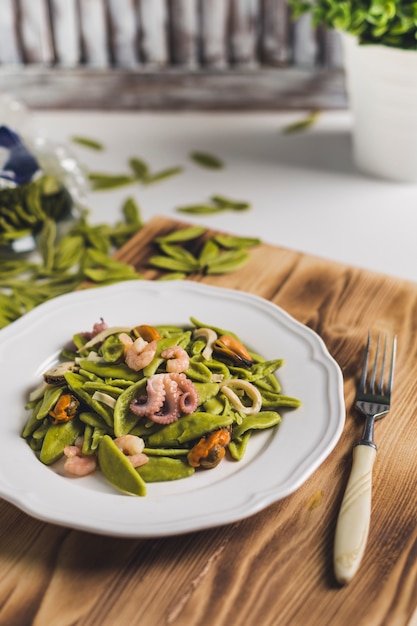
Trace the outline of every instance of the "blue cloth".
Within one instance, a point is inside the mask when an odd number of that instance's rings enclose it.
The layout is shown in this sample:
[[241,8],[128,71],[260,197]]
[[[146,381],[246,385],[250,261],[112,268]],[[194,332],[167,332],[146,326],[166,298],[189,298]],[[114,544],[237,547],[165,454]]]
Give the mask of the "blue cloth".
[[18,134],[17,134],[4,125],[0,127],[0,146],[9,151],[8,158],[0,173],[0,177],[21,185],[29,182],[40,169],[40,167],[36,159],[28,150],[21,140]]

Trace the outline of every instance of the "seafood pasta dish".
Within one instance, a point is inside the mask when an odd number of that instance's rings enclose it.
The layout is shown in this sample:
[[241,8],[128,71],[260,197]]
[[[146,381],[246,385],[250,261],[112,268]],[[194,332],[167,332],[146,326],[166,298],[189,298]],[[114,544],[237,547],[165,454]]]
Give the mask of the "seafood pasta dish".
[[298,408],[300,400],[283,394],[275,372],[284,364],[282,359],[267,360],[246,346],[235,333],[203,323],[191,317],[188,326],[153,325],[141,324],[135,327],[110,326],[102,319],[88,332],[78,330],[62,349],[58,364],[44,372],[42,381],[29,395],[26,407],[30,413],[23,430],[22,435],[42,463],[49,465],[61,464],[66,477],[78,478],[99,472],[117,489],[126,494],[145,496],[147,483],[185,479],[197,472],[213,470],[222,462],[237,462],[242,459],[252,437],[260,430],[277,428],[282,420],[281,408]]

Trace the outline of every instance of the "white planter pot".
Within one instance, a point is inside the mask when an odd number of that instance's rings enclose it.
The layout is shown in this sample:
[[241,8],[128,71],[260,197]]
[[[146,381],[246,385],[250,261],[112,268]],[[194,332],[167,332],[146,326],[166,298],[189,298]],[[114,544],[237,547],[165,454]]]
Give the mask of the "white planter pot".
[[380,45],[358,45],[354,37],[344,34],[342,36],[348,97],[354,120],[353,129],[353,146],[355,162],[362,171],[386,179],[405,182],[417,182],[417,51],[402,50]]

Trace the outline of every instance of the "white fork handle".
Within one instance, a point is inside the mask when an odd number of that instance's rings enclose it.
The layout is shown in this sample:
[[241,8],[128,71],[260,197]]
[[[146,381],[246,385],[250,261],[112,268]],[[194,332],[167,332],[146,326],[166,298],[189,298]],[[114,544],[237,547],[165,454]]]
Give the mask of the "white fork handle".
[[372,470],[376,454],[376,448],[370,445],[358,444],[353,448],[353,457],[352,468],[340,510],[336,528],[334,547],[334,570],[337,581],[341,584],[346,584],[351,580],[359,568],[366,546],[370,522],[372,491]]

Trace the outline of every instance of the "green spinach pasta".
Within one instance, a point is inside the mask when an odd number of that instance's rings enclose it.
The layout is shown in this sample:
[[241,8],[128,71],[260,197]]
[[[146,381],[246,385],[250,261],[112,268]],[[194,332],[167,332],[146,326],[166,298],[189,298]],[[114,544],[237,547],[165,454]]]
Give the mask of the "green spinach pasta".
[[297,408],[301,400],[283,394],[275,372],[284,364],[282,359],[267,360],[251,351],[234,333],[191,319],[188,326],[107,326],[103,319],[94,325],[91,332],[78,332],[62,350],[59,363],[44,373],[42,383],[30,393],[27,406],[30,413],[21,435],[44,464],[51,465],[63,459],[65,473],[71,477],[81,477],[100,471],[110,484],[124,493],[145,496],[147,483],[176,480],[188,477],[195,473],[215,468],[225,457],[237,462],[243,458],[248,442],[256,431],[277,427],[281,421],[280,407]]

